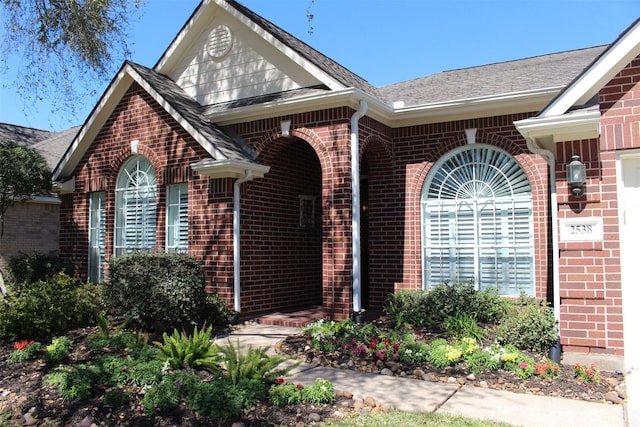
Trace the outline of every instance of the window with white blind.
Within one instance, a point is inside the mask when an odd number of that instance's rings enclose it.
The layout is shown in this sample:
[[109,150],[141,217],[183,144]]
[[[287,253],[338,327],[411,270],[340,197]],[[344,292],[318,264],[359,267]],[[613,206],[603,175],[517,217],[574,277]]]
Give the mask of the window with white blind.
[[173,252],[186,253],[188,248],[188,187],[186,183],[181,184],[175,184],[167,186],[167,233],[166,248],[167,252]]
[[105,249],[105,192],[95,192],[90,194],[89,234],[89,281],[96,283],[103,283],[103,272]]
[[515,159],[507,153],[494,147],[480,144],[475,144],[454,151],[434,165],[423,187],[421,200],[422,210],[422,221],[423,285],[427,290],[442,283],[473,282],[479,290],[495,286],[501,295],[519,295],[521,291],[532,295],[534,290],[533,228],[531,187],[525,172]]
[[156,179],[155,170],[147,158],[138,155],[131,158],[124,164],[117,178],[116,191],[115,255],[134,252],[154,250],[156,245]]

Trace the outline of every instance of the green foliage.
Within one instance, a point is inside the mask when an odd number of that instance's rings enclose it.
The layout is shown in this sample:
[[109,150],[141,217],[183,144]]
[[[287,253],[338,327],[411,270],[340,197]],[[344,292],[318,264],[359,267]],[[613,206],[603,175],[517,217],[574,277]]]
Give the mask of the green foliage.
[[149,416],[153,416],[166,413],[177,407],[180,401],[181,395],[177,382],[170,376],[164,376],[160,382],[152,386],[146,390],[142,403],[142,406],[145,414]]
[[68,330],[89,325],[93,323],[96,313],[101,310],[101,299],[99,288],[92,284],[83,284],[78,280],[70,277],[63,273],[58,273],[49,280],[26,284],[5,296],[0,302],[0,337],[13,339],[18,338],[29,338],[33,337],[44,338],[64,333]]
[[477,323],[475,319],[469,314],[465,313],[461,313],[445,318],[445,328],[448,334],[455,338],[459,339],[465,337],[469,337],[482,340],[486,335],[482,328]]
[[73,347],[73,341],[65,336],[62,336],[53,338],[51,344],[45,348],[45,360],[50,364],[56,364],[60,363],[68,358],[69,353]]
[[313,384],[305,387],[299,384],[287,383],[283,380],[271,386],[268,393],[270,402],[276,406],[281,406],[294,405],[304,403],[310,403],[319,405],[333,403],[336,399],[336,395],[332,382],[318,378]]
[[424,326],[429,323],[426,314],[429,310],[429,292],[421,290],[406,290],[402,289],[388,295],[384,306],[384,310],[394,324],[395,328],[399,328],[406,325],[420,326]]
[[495,288],[490,288],[476,292],[472,283],[455,283],[436,286],[431,291],[417,290],[403,290],[390,294],[386,299],[384,309],[396,329],[406,325],[435,327],[443,325],[447,319],[463,316],[473,318],[476,322],[489,323],[496,323],[505,315],[509,302],[503,298],[499,296]]
[[57,386],[63,400],[73,400],[82,401],[88,399],[91,391],[96,381],[97,376],[95,370],[91,365],[83,364],[79,364],[72,367],[62,366],[55,368],[45,380],[45,384]]
[[314,382],[313,384],[302,389],[302,400],[307,403],[317,404],[319,405],[336,402],[336,394],[333,385],[330,381],[318,378]]
[[243,409],[253,406],[264,388],[264,384],[258,380],[243,380],[233,385],[228,377],[222,376],[210,382],[204,382],[194,374],[183,371],[174,376],[182,388],[188,407],[200,414],[214,418],[221,418],[236,417],[240,415]]
[[430,346],[429,359],[430,363],[439,368],[443,368],[456,365],[462,358],[463,354],[462,350],[456,346],[449,344],[445,339],[435,339]]
[[491,352],[484,350],[479,350],[469,355],[466,359],[467,364],[469,368],[472,372],[477,374],[486,371],[497,371],[501,367],[501,363],[499,359],[494,356]]
[[21,254],[10,258],[8,263],[9,275],[8,279],[12,285],[12,289],[18,288],[25,284],[48,280],[58,273],[63,272],[70,276],[73,272],[73,267],[72,263],[55,252],[43,253],[37,252],[33,252],[28,254]]
[[268,393],[270,402],[274,405],[280,407],[302,403],[302,386],[291,383],[284,383],[276,384],[271,386]]
[[588,367],[580,363],[576,363],[574,366],[574,376],[579,382],[588,383],[599,382],[602,378],[594,363]]
[[36,357],[39,352],[41,348],[41,343],[33,341],[23,341],[14,343],[14,349],[10,354],[7,360],[8,363],[21,363],[32,359]]
[[295,363],[285,367],[280,367],[287,359],[279,355],[269,356],[267,353],[268,347],[262,348],[254,348],[250,346],[245,351],[241,351],[239,341],[234,346],[229,340],[228,345],[222,347],[220,350],[222,354],[222,365],[232,384],[237,384],[244,380],[258,380],[266,384],[272,383],[279,377],[287,375],[294,367],[298,366],[300,362]]
[[185,367],[189,367],[197,369],[205,368],[214,369],[218,368],[220,364],[219,347],[213,343],[211,336],[212,330],[211,326],[205,329],[199,331],[196,325],[192,335],[188,335],[175,329],[171,337],[165,332],[163,335],[163,343],[157,342],[153,343],[161,350],[158,356],[160,360],[169,362],[169,366],[173,369],[181,369]]
[[9,208],[19,201],[26,201],[36,196],[48,193],[51,188],[51,173],[43,156],[34,149],[22,146],[10,141],[0,141],[0,238],[3,234],[5,215]]
[[522,379],[527,379],[531,377],[535,374],[535,360],[531,357],[522,353],[518,352],[517,357],[514,361],[505,361],[503,367],[507,371],[513,372]]
[[335,321],[331,320],[319,319],[302,328],[302,334],[308,336],[311,340],[311,344],[314,349],[321,351],[330,351],[342,345],[347,339],[356,336],[356,325],[352,320]]
[[148,253],[134,253],[111,258],[109,269],[110,275],[109,285],[105,288],[107,302],[117,315],[130,320],[134,326],[149,330],[162,331],[173,329],[189,329],[198,324],[227,324],[229,319],[229,312],[221,301],[215,297],[206,295],[204,275],[201,267],[194,258],[184,254]]
[[511,344],[522,350],[531,350],[540,353],[545,353],[556,343],[557,337],[557,331],[553,311],[545,302],[528,297],[521,297],[517,302],[512,305],[507,314],[497,328],[497,341],[501,344]]

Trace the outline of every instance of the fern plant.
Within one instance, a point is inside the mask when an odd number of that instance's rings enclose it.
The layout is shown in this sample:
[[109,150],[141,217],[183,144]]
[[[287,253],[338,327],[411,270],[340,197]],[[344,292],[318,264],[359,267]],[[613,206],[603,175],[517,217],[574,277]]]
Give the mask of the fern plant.
[[214,344],[211,337],[212,327],[200,330],[195,326],[192,336],[174,329],[173,335],[169,336],[166,332],[163,335],[163,343],[155,341],[154,345],[158,347],[160,351],[158,358],[169,363],[169,367],[173,369],[180,369],[187,367],[198,369],[215,369],[219,367],[221,359],[220,354],[220,348]]
[[260,348],[253,348],[250,345],[246,351],[240,351],[239,339],[234,347],[230,340],[227,346],[221,348],[222,358],[222,364],[228,377],[235,386],[244,379],[249,380],[259,380],[266,384],[273,383],[279,377],[285,376],[294,368],[298,366],[300,362],[293,363],[284,367],[280,365],[289,360],[279,355],[271,356],[267,354],[268,347]]

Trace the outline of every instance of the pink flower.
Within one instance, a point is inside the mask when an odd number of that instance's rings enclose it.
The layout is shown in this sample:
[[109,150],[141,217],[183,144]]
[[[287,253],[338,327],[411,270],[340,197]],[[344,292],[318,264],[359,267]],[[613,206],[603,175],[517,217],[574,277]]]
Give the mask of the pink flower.
[[521,362],[520,367],[522,369],[527,369],[528,365],[526,362]]

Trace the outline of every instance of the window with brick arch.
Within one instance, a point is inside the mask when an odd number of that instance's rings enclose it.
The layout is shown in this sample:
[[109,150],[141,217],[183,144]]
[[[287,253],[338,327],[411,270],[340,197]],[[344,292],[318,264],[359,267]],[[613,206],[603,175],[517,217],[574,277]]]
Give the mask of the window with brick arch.
[[156,249],[156,213],[157,209],[156,194],[156,176],[155,171],[149,160],[143,156],[138,155],[127,160],[120,170],[117,180],[116,189],[115,242],[115,255],[152,250]]
[[421,201],[423,287],[428,290],[440,284],[448,283],[473,282],[477,289],[497,288],[500,295],[518,295],[522,292],[532,295],[534,290],[534,263],[532,197],[531,187],[525,171],[515,159],[505,151],[489,145],[475,144],[455,149],[435,164],[426,179],[422,190]]

